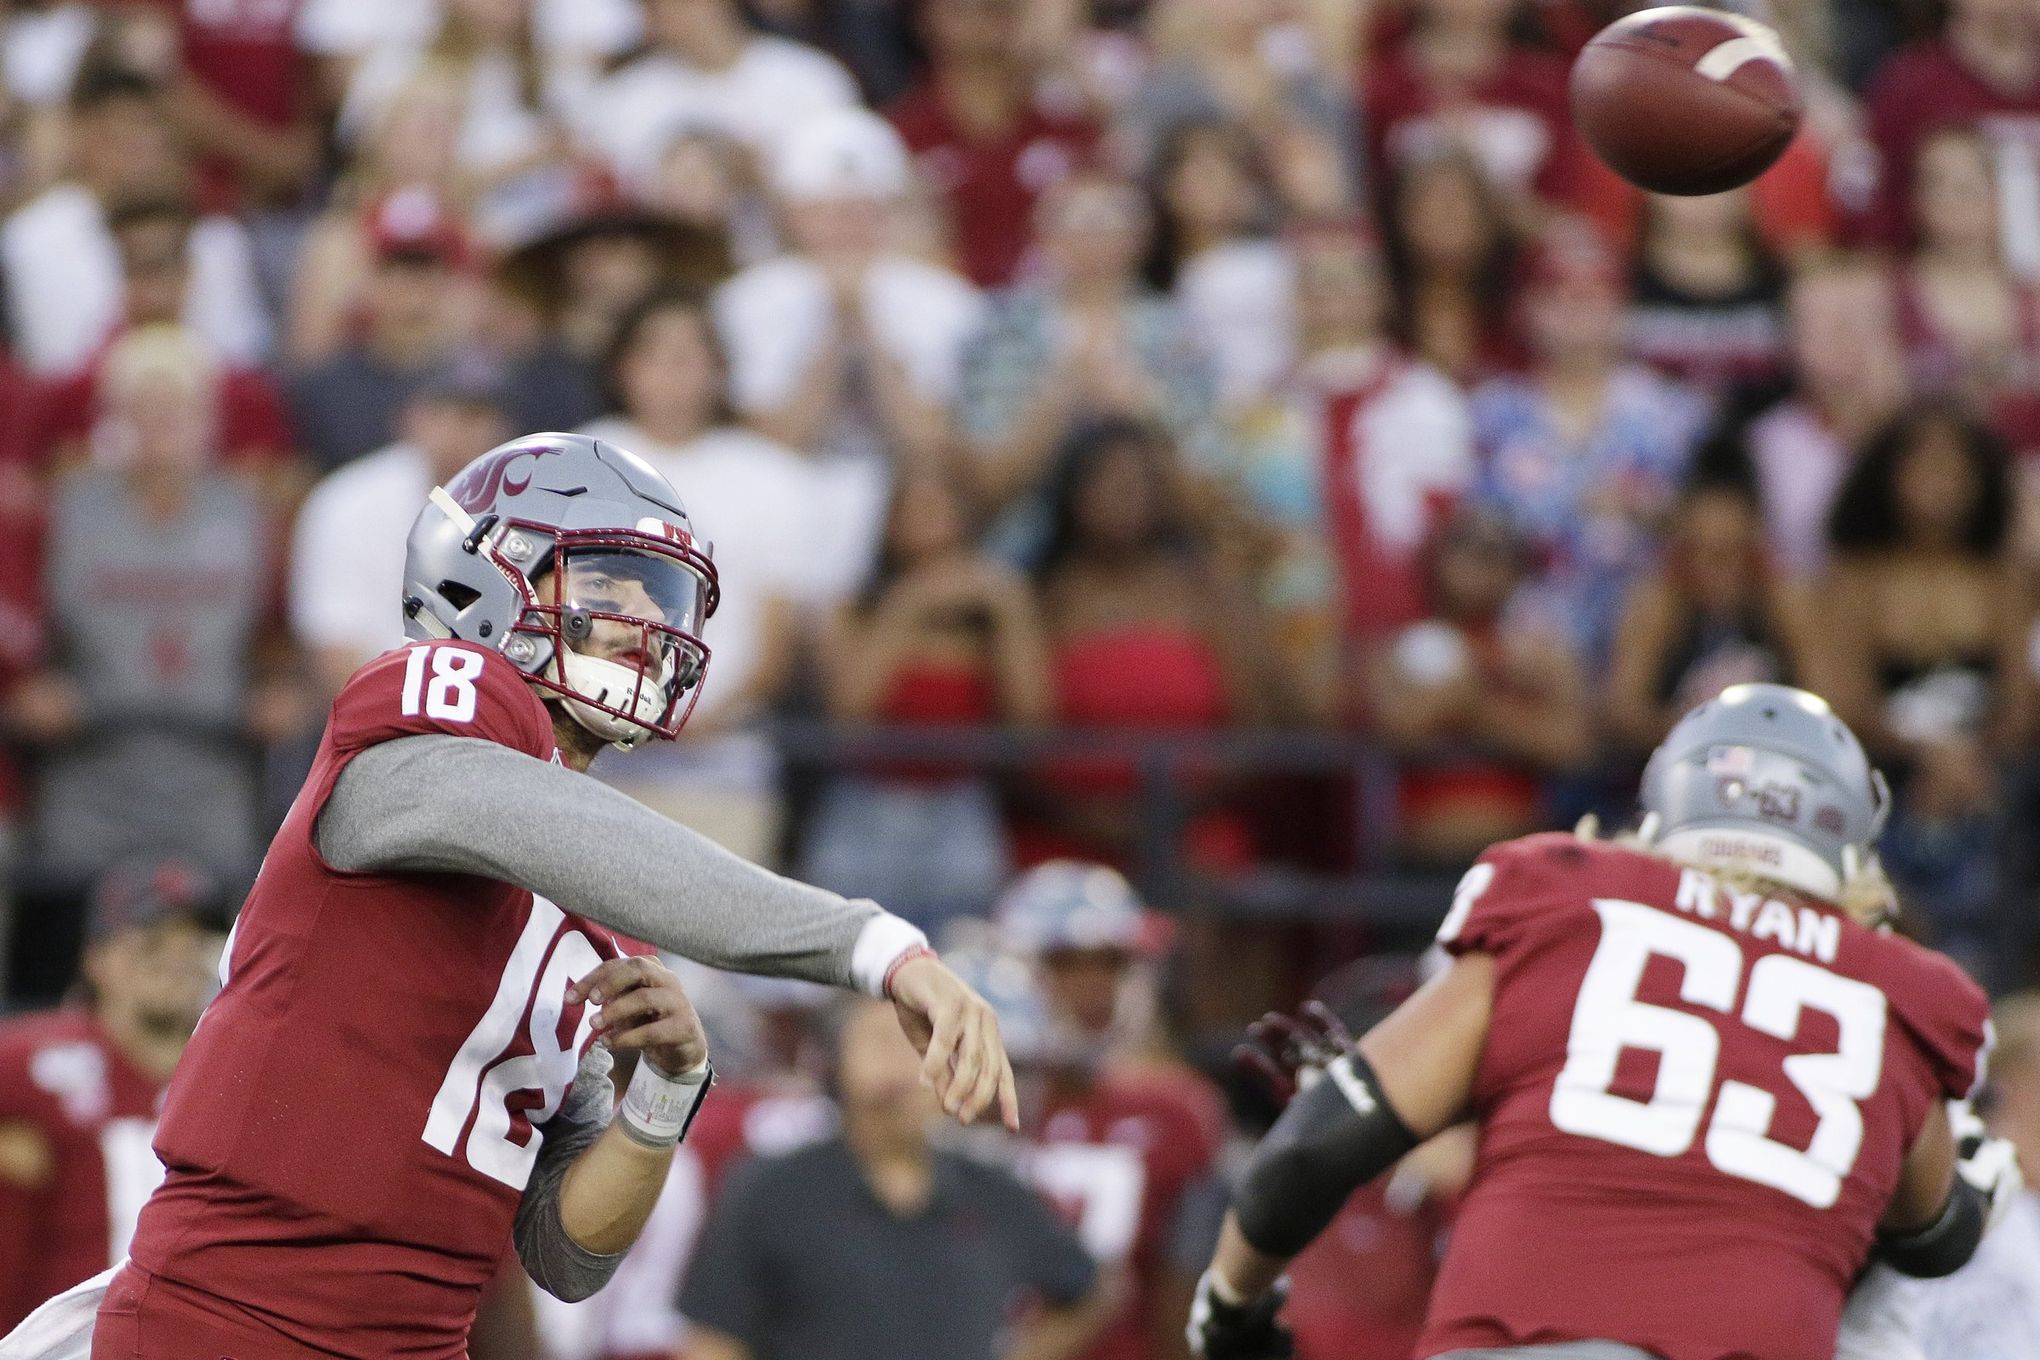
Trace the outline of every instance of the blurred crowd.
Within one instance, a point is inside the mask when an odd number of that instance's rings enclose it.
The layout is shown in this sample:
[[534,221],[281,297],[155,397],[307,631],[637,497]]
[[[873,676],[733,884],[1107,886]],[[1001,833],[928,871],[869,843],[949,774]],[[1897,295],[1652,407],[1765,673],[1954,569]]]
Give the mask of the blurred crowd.
[[[671,478],[713,549],[723,583],[706,694],[681,741],[598,771],[742,853],[941,928],[984,916],[1022,869],[1060,859],[1252,882],[1451,872],[1493,839],[1624,811],[1641,759],[1686,706],[1740,680],[1783,679],[1827,694],[1894,778],[1885,859],[1920,932],[2003,992],[2038,977],[2040,854],[2023,834],[2040,794],[2040,11],[2026,0],[1831,0],[1775,10],[1808,95],[1801,136],[1748,190],[1692,200],[1641,195],[1597,164],[1568,125],[1567,60],[1621,4],[1582,0],[10,0],[0,14],[0,896],[0,973],[12,1004],[53,1001],[94,956],[94,903],[138,872],[193,874],[233,902],[301,775],[328,700],[358,664],[399,641],[403,538],[427,490],[499,440],[534,429],[584,429],[635,451]],[[1161,967],[1155,1015],[1203,1033],[1284,1002],[1371,943],[1334,910],[1305,927],[1185,918]],[[1250,730],[1309,734],[1364,761],[1176,760],[1161,820],[1146,746]],[[955,744],[785,757],[794,730],[956,732]],[[1082,1290],[1039,1243],[1032,1259],[1073,1307]],[[991,764],[967,737],[1044,739]]]

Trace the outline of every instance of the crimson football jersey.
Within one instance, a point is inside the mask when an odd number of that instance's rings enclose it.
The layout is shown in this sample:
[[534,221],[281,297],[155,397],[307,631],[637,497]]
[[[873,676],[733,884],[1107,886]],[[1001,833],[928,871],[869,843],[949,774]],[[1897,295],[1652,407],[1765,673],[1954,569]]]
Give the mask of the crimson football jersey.
[[1049,1096],[1034,1146],[1028,1148],[1022,1169],[1036,1187],[1069,1216],[1086,1248],[1102,1263],[1127,1262],[1133,1286],[1125,1306],[1083,1356],[1085,1360],[1146,1360],[1153,1293],[1168,1262],[1170,1240],[1187,1190],[1213,1171],[1223,1127],[1223,1112],[1217,1096],[1202,1080],[1187,1072],[1113,1067],[1080,1092]]
[[27,1016],[0,1025],[0,1129],[19,1124],[29,1129],[47,1157],[32,1180],[14,1178],[0,1166],[0,1336],[44,1301],[123,1259],[141,1205],[162,1178],[162,1168],[150,1146],[164,1085],[138,1069],[115,1047],[90,1012],[69,1010]]
[[1480,1127],[1477,1162],[1432,1299],[1419,1357],[1472,1348],[1598,1338],[1638,1345],[1670,1360],[1832,1360],[1841,1308],[1899,1179],[1903,1159],[1936,1102],[1968,1094],[1978,1078],[1989,1013],[1983,993],[1948,960],[1904,938],[1864,928],[1826,903],[1782,891],[1754,892],[1646,853],[1544,834],[1492,848],[1463,879],[1439,938],[1448,952],[1489,954],[1496,965],[1492,1017],[1472,1096]]
[[272,845],[228,945],[224,988],[205,1013],[171,1085],[156,1144],[168,1177],[143,1211],[130,1255],[163,1282],[216,1296],[261,1319],[289,1341],[353,1356],[460,1358],[482,1288],[498,1266],[548,1119],[561,1107],[591,1033],[588,1007],[564,1002],[569,983],[627,949],[613,933],[504,882],[463,875],[347,873],[325,864],[313,840],[314,824],[346,763],[363,748],[412,734],[441,733],[496,742],[540,759],[558,759],[549,714],[518,671],[494,654],[456,642],[414,643],[368,663],[337,697],[309,778]]

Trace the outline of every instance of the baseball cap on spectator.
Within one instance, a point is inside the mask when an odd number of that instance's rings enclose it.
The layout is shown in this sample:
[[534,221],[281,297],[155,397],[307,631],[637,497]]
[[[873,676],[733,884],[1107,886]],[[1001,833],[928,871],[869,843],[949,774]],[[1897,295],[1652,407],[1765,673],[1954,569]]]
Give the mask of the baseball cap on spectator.
[[368,235],[373,256],[381,263],[434,263],[459,268],[468,258],[468,240],[462,225],[435,193],[416,187],[399,190],[382,197],[369,208]]
[[1167,949],[1170,923],[1148,910],[1124,876],[1108,866],[1073,860],[1053,860],[1033,867],[1011,883],[994,906],[994,919],[1004,946],[1028,957],[1064,952],[1110,951],[1131,956],[1153,955]]
[[844,199],[889,199],[901,196],[907,190],[909,162],[904,144],[889,122],[864,109],[843,108],[820,113],[796,126],[774,147],[769,174],[774,191],[783,201],[804,202]]
[[127,931],[145,929],[168,920],[187,920],[214,926],[220,905],[220,886],[210,873],[190,862],[176,857],[157,860],[144,859],[119,863],[102,872],[92,885],[87,902],[87,942],[97,944]]

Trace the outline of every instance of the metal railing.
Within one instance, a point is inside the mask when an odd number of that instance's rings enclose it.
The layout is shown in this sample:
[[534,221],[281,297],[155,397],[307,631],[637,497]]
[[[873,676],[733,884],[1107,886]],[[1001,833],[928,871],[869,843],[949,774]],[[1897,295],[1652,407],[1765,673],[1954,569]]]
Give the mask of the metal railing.
[[1244,919],[1361,923],[1400,941],[1427,937],[1445,913],[1457,872],[1374,867],[1346,874],[1316,873],[1281,865],[1260,865],[1235,874],[1215,875],[1197,870],[1182,854],[1183,835],[1195,814],[1198,789],[1225,775],[1332,775],[1350,778],[1357,792],[1355,842],[1363,865],[1386,866],[1392,859],[1398,765],[1378,744],[1341,732],[1246,729],[1164,732],[1147,729],[846,725],[810,720],[780,720],[768,728],[771,741],[789,767],[827,774],[912,762],[935,763],[989,777],[1022,774],[1068,758],[1122,762],[1134,769],[1138,815],[1131,872],[1145,899],[1176,912]]

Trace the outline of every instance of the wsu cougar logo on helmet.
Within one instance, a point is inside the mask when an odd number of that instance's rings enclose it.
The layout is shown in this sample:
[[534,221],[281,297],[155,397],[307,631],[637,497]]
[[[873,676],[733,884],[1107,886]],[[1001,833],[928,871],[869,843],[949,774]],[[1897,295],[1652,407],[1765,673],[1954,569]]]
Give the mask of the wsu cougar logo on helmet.
[[558,453],[558,449],[550,445],[541,444],[504,449],[472,464],[448,488],[449,493],[464,510],[477,514],[491,507],[500,491],[506,490],[513,495],[523,492],[530,484],[535,471],[527,467],[517,479],[510,478],[510,469],[523,459],[534,463],[540,458]]

